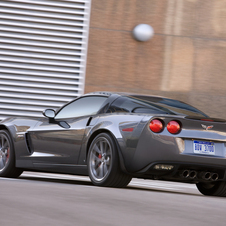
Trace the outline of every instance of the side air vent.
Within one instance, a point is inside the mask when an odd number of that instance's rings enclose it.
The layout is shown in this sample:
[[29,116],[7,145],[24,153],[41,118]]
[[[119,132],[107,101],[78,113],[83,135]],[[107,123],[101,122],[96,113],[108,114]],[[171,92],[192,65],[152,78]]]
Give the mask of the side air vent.
[[27,132],[25,135],[25,136],[27,147],[29,153],[32,154],[33,152],[32,144],[30,136]]

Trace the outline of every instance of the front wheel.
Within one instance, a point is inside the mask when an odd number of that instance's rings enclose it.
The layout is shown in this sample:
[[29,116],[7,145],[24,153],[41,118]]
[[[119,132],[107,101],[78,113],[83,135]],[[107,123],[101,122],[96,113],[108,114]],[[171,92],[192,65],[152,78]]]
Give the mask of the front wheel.
[[119,162],[118,151],[115,142],[109,134],[105,133],[100,133],[102,134],[97,135],[94,140],[93,140],[89,149],[88,156],[88,168],[89,176],[91,180],[94,185],[109,187],[124,187],[128,185],[132,178],[132,177],[126,174],[121,171]]
[[222,181],[218,181],[216,182],[212,182],[202,183],[200,182],[196,184],[196,185],[198,189],[203,195],[214,196],[218,196],[225,197],[226,195],[226,182]]
[[15,167],[15,155],[13,146],[11,138],[9,133],[5,130],[1,130],[0,133],[0,177],[10,177],[15,178],[19,176],[20,176],[23,171],[22,170]]

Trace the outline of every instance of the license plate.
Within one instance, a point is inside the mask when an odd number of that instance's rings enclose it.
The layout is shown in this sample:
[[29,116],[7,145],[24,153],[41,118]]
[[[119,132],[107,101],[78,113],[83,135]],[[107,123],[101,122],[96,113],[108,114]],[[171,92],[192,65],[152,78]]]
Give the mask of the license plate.
[[199,154],[215,155],[215,146],[214,142],[197,141],[193,141],[193,147],[194,153]]

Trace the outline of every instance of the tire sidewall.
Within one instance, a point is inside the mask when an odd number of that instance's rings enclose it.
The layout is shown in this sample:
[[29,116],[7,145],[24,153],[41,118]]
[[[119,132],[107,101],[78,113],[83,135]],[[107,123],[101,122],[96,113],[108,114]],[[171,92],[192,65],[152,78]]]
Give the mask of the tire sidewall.
[[218,192],[222,185],[222,182],[220,181],[216,181],[218,182],[214,182],[214,186],[211,188],[207,188],[205,187],[205,183],[200,183],[196,184],[196,185],[198,189],[203,195],[210,196],[214,196],[218,195]]

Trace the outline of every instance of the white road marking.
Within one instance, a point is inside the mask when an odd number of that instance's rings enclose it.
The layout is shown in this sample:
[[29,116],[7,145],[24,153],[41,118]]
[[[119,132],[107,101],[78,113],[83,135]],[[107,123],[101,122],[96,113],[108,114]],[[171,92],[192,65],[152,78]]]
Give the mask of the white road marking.
[[8,178],[0,177],[0,180],[13,180],[14,181],[19,179]]
[[[190,191],[191,191],[197,190],[195,185],[194,184],[190,184],[173,182],[161,181],[154,180],[150,180],[136,179],[136,178],[132,180],[128,186],[131,187],[145,188],[149,188],[159,190],[181,191],[182,191],[186,189]],[[89,177],[83,176],[66,175],[62,174],[41,173],[32,172],[25,172],[21,175],[22,179],[24,177],[38,178],[61,179],[73,180],[78,181],[83,181],[90,182],[90,181]]]
[[[182,192],[186,190],[186,191],[191,192],[196,192],[197,190],[195,184],[190,184],[173,182],[161,181],[154,180],[150,180],[136,179],[136,178],[132,180],[128,186],[129,187],[144,188],[165,191],[163,190],[172,191],[180,191]],[[37,178],[56,179],[80,181],[90,182],[90,181],[89,177],[83,176],[66,175],[62,174],[41,173],[31,172],[25,172],[22,174],[20,179],[8,178],[0,177],[0,180],[10,180],[14,181],[18,180],[22,180],[24,181],[23,177]],[[86,185],[85,185],[83,186],[90,187]]]
[[30,172],[26,172],[21,175],[21,176],[28,177],[44,178],[55,179],[63,179],[76,180],[85,181],[89,181],[91,180],[87,177],[83,176],[65,175],[63,174],[59,174],[43,173],[36,173]]

